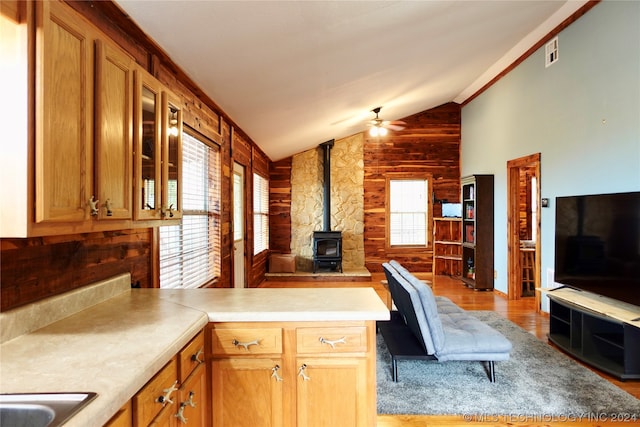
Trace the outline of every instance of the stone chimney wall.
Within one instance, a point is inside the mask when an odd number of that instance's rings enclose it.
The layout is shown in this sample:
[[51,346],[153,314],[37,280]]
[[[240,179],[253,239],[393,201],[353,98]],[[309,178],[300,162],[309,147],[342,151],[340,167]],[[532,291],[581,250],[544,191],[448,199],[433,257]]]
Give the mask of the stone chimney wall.
[[[364,161],[363,157],[364,137],[362,133],[336,141],[331,151],[331,231],[342,231],[343,257],[343,269],[362,269],[365,265],[364,242]],[[313,231],[323,231],[323,194],[322,183],[323,179],[322,148],[316,148],[293,156],[291,174],[291,227],[292,231],[291,244],[291,252],[296,255],[297,271],[311,271],[313,254],[312,241]]]

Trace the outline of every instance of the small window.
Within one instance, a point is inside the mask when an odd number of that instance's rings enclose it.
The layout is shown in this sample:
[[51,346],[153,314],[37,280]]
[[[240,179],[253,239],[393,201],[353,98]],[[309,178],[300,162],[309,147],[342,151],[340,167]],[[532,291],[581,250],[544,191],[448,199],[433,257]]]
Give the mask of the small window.
[[428,243],[429,205],[428,201],[429,187],[427,179],[406,178],[408,179],[389,179],[387,184],[387,225],[389,246],[401,247],[403,246],[426,247]]
[[264,178],[257,174],[253,174],[253,205],[254,227],[254,255],[268,249],[269,241],[269,226],[268,222],[269,208],[269,190],[268,181]]

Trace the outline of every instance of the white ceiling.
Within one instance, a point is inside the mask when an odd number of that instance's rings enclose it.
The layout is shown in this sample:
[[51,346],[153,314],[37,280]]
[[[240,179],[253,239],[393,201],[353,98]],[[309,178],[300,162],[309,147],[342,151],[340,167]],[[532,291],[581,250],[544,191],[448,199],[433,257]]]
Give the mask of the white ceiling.
[[184,71],[274,161],[302,152],[330,139],[348,136],[365,130],[373,108],[383,106],[380,117],[389,120],[397,120],[451,101],[462,103],[586,2],[553,0],[389,1],[311,1],[115,0],[120,6]]

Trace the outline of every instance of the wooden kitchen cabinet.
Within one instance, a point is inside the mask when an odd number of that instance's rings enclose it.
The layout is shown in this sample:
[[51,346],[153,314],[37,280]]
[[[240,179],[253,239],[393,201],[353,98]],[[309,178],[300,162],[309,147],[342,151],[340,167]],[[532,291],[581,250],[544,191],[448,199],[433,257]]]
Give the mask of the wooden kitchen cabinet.
[[134,121],[135,125],[134,141],[135,163],[135,194],[134,198],[135,218],[140,220],[177,219],[181,216],[180,180],[182,157],[181,149],[182,125],[182,114],[177,97],[169,92],[160,82],[143,69],[139,68],[136,70],[135,107]]
[[306,427],[336,425],[346,425],[359,427],[374,426],[376,421],[376,397],[375,382],[367,379],[375,377],[375,321],[354,321],[350,322],[310,322],[218,323],[210,325],[212,360],[211,364],[213,421],[215,426],[265,426]]
[[93,186],[93,133],[94,41],[96,34],[86,23],[66,6],[58,2],[49,1],[36,3],[36,27],[41,30],[36,37],[35,132],[35,223],[64,222],[83,222],[89,219],[90,212],[88,205]]
[[128,401],[105,425],[105,427],[132,427],[132,414],[131,401]]
[[104,40],[96,40],[96,57],[95,124],[95,189],[94,198],[99,200],[97,218],[101,220],[110,219],[131,219],[133,215],[132,182],[133,178],[133,121],[134,69],[135,63],[129,55]]
[[[132,399],[133,409],[133,423],[134,427],[141,427],[150,425],[152,421],[157,418],[164,420],[165,412],[175,413],[177,392],[178,388],[178,370],[175,356],[172,360],[146,384]],[[174,425],[172,424],[165,424],[163,420],[159,425]]]

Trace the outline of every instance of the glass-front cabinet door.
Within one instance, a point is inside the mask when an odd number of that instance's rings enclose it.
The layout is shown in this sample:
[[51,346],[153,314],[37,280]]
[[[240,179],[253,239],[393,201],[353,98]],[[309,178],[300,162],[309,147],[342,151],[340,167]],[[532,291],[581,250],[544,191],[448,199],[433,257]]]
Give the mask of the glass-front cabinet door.
[[136,73],[135,143],[135,157],[136,161],[135,176],[136,190],[134,200],[136,219],[161,219],[161,161],[162,151],[161,140],[162,136],[161,129],[162,117],[161,100],[162,84],[144,70],[138,69]]
[[182,156],[182,112],[179,100],[175,95],[169,92],[165,91],[162,97],[163,120],[162,157],[162,203],[161,212],[163,219],[176,219],[181,218],[182,214],[181,192]]

